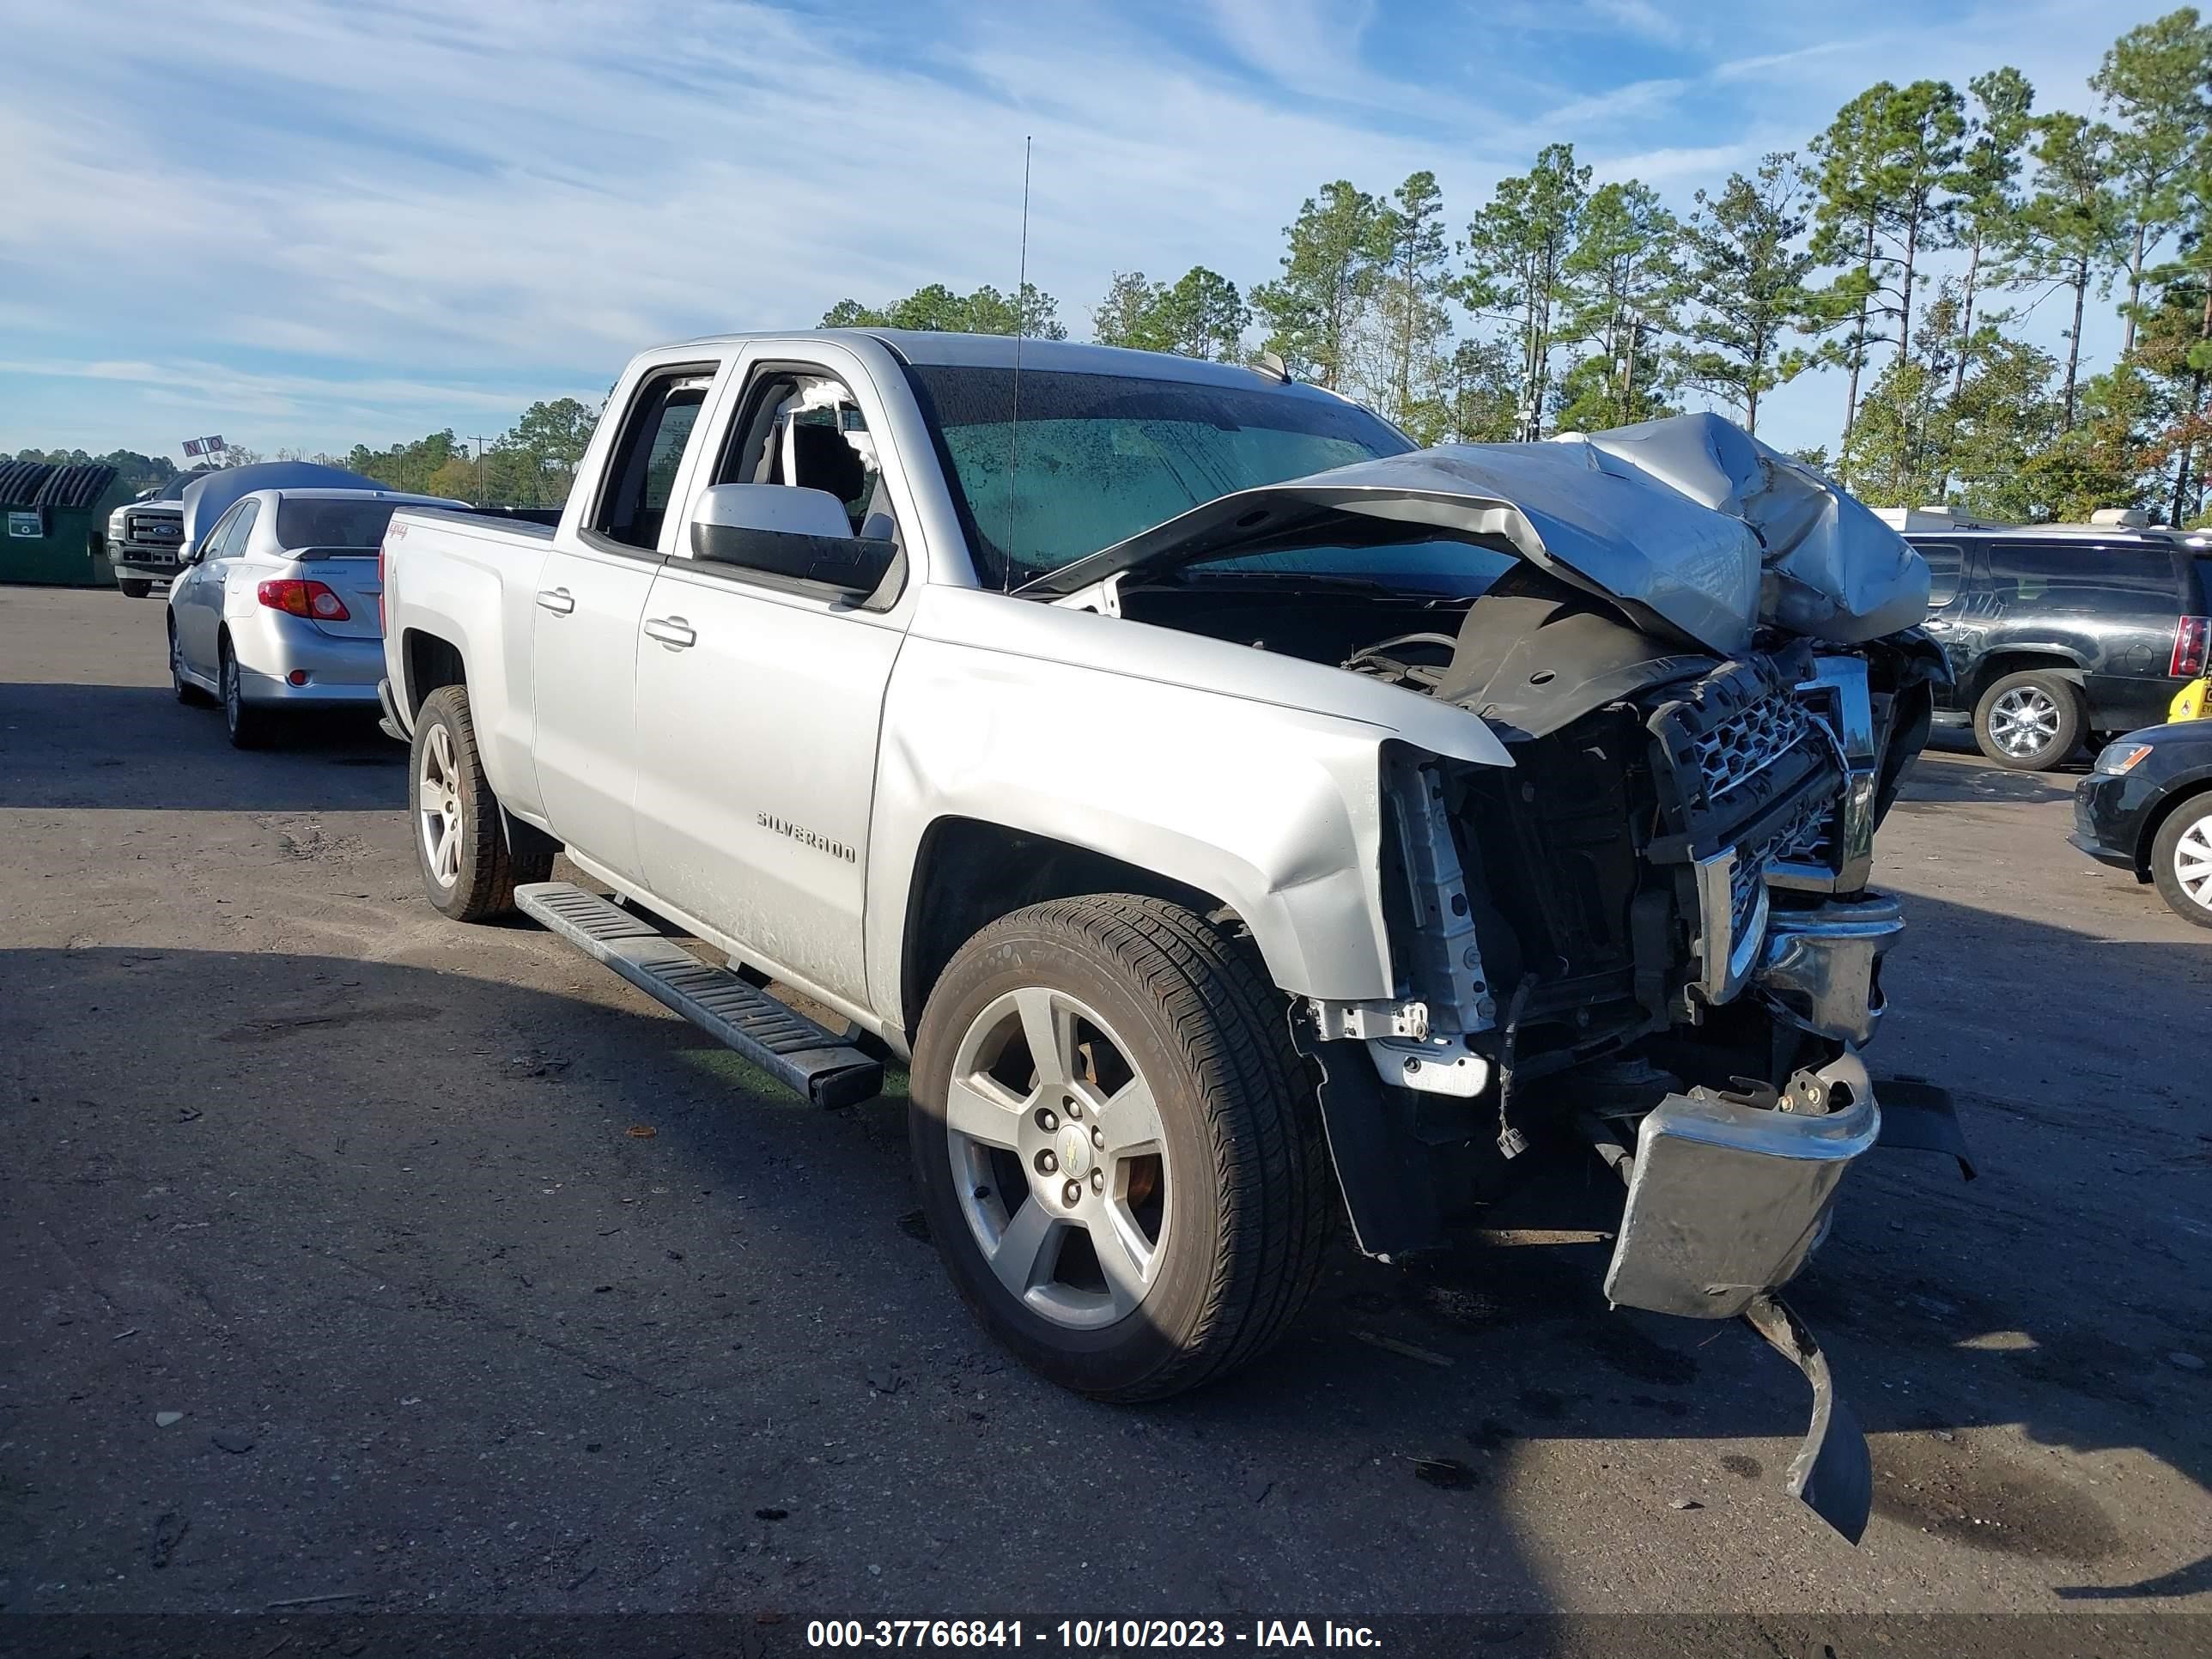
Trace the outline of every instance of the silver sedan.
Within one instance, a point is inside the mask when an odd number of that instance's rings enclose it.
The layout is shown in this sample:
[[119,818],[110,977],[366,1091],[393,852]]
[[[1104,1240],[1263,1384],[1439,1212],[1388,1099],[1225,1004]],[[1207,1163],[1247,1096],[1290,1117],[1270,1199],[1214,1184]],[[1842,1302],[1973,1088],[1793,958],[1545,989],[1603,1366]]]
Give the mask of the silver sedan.
[[222,708],[232,744],[243,749],[264,744],[284,711],[332,708],[374,708],[383,666],[380,547],[389,517],[398,506],[465,507],[460,501],[382,491],[297,489],[258,490],[240,498],[182,558],[168,593],[168,647],[173,680],[179,701],[216,700]]

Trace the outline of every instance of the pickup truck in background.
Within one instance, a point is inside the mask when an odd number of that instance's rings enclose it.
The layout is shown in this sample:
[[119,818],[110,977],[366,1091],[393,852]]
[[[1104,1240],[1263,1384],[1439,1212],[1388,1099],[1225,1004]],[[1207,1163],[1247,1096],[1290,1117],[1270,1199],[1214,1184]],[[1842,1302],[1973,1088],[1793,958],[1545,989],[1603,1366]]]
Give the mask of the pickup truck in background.
[[[1298,1311],[1340,1218],[1365,1252],[1391,1260],[1441,1248],[1448,1224],[1559,1158],[1601,1158],[1626,1186],[1606,1291],[1613,1304],[1750,1323],[1812,1381],[1816,1412],[1790,1486],[1854,1539],[1871,1500],[1867,1450],[1811,1337],[1775,1296],[1826,1234],[1841,1176],[1878,1139],[1964,1153],[1942,1090],[1872,1084],[1858,1053],[1883,1016],[1879,962],[1902,926],[1896,902],[1869,888],[1874,833],[1925,735],[1943,659],[1922,633],[1928,572],[1900,539],[1820,476],[1707,416],[1555,442],[1421,450],[1367,410],[1266,370],[1068,343],[939,334],[835,331],[705,339],[642,354],[618,382],[557,526],[403,509],[383,544],[386,723],[410,744],[410,813],[429,900],[463,921],[522,908],[824,1105],[874,1094],[884,1053],[909,1061],[912,1168],[945,1266],[980,1320],[1039,1372],[1102,1399],[1158,1399],[1260,1354]],[[851,1024],[834,1032],[769,993],[773,983]],[[560,850],[602,891],[549,879]]]
[[141,491],[135,499],[115,508],[110,515],[106,538],[106,552],[119,589],[126,598],[145,598],[155,581],[168,582],[176,576],[185,546],[183,491],[210,468],[175,474],[162,483]]

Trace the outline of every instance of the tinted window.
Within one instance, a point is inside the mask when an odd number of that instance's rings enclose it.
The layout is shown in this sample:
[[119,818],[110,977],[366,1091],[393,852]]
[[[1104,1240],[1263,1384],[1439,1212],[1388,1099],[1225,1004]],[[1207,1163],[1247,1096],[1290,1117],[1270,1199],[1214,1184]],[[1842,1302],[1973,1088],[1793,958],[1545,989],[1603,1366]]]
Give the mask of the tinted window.
[[2008,604],[2134,614],[2174,615],[2179,610],[2172,556],[2164,547],[2105,545],[2052,540],[2048,542],[2000,541],[1991,544],[1989,557],[1991,593]]
[[970,367],[915,366],[911,370],[945,442],[953,493],[969,526],[980,574],[989,586],[1015,586],[1119,542],[1219,495],[1409,449],[1406,438],[1366,410],[1331,399],[1250,388],[1066,372],[1029,372],[1021,375],[1018,428],[1015,427],[1012,371]]
[[1946,544],[1914,544],[1929,568],[1931,576],[1929,602],[1931,611],[1948,604],[1957,594],[1964,561],[1964,550],[1960,545]]
[[685,369],[648,380],[635,395],[590,527],[615,540],[643,550],[655,549],[678,468],[711,381],[711,370]]
[[2197,592],[2190,597],[2190,608],[2192,614],[2212,614],[2212,556],[2200,555],[2193,560]]
[[374,549],[380,545],[397,502],[285,497],[279,501],[276,523],[278,543],[284,548],[333,547]]

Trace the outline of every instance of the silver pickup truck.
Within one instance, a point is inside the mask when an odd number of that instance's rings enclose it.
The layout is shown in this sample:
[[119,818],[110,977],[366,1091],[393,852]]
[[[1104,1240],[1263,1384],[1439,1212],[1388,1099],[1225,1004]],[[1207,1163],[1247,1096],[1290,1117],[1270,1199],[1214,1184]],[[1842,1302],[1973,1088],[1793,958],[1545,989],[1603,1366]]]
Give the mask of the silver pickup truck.
[[[823,1105],[875,1094],[887,1056],[909,1063],[912,1166],[938,1249],[978,1318],[1039,1372],[1098,1398],[1150,1400],[1203,1382],[1259,1354],[1297,1315],[1340,1218],[1365,1252],[1394,1260],[1443,1247],[1449,1225],[1548,1161],[1595,1155],[1624,1177],[1607,1293],[1616,1304],[1750,1322],[1812,1380],[1816,1409],[1792,1489],[1856,1538],[1871,1492],[1866,1451],[1811,1337],[1774,1296],[1825,1235],[1841,1176],[1879,1138],[1964,1154],[1945,1096],[1925,1084],[1876,1096],[1857,1053],[1883,1016],[1879,962],[1902,926],[1895,902],[1868,889],[1874,833],[1923,738],[1942,659],[1920,634],[1928,573],[1904,543],[1824,479],[1710,416],[1540,444],[1420,449],[1369,411],[1268,370],[1073,344],[937,334],[838,331],[704,339],[642,354],[618,382],[557,528],[404,509],[384,543],[387,726],[410,744],[410,806],[430,902],[462,921],[523,908]],[[549,879],[562,850],[591,886]]]

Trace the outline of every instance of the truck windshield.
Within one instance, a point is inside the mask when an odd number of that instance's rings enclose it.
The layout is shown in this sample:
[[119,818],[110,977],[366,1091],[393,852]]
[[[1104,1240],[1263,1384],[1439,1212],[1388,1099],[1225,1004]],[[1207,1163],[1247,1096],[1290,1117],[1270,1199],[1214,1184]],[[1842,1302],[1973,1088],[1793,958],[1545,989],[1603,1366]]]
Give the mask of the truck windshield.
[[276,521],[277,541],[282,548],[334,547],[375,549],[381,544],[387,524],[398,503],[388,501],[295,497],[280,499]]
[[944,441],[951,489],[969,529],[981,579],[990,586],[1017,586],[1224,495],[1410,449],[1411,442],[1372,413],[1332,398],[1188,381],[1057,371],[1024,371],[1021,377],[1018,433],[1014,432],[1012,371],[970,366],[913,365],[910,369]]

